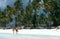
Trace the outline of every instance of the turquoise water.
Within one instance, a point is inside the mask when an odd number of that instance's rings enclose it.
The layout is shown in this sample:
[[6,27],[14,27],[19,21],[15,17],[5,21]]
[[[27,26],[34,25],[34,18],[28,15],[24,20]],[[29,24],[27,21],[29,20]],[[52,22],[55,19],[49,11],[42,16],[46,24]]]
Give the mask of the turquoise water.
[[16,34],[18,35],[8,34],[0,34],[0,39],[60,39],[60,37],[58,36],[47,36],[43,35],[45,36],[39,35],[20,35]]

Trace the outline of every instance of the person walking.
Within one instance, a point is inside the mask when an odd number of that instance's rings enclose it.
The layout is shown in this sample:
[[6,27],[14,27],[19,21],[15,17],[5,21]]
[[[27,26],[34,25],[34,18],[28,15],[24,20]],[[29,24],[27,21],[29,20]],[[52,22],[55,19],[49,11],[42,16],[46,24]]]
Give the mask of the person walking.
[[16,31],[16,35],[18,33],[18,29],[19,29],[17,25],[15,29]]
[[14,26],[16,27],[13,27],[13,35],[15,30],[17,35],[18,31],[18,28],[19,30],[18,26]]

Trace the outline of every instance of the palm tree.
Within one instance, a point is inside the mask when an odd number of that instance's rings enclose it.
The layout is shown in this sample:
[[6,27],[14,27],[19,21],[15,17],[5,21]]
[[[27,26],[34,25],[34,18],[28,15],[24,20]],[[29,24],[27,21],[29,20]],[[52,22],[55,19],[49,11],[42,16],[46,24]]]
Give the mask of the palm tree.
[[26,19],[27,25],[28,26],[30,26],[32,23],[32,15],[33,11],[32,4],[31,0],[29,0],[28,6],[26,6],[26,17],[27,21]]
[[11,20],[11,18],[10,17],[6,15],[7,14],[1,11],[0,12],[0,19],[2,27],[6,27],[6,26]]
[[[60,19],[59,14],[60,16],[59,11],[60,9],[58,5],[60,4],[57,2],[59,0],[44,0],[44,3],[46,4],[44,4],[46,12],[48,12],[49,16],[48,14],[49,17],[48,18],[53,21],[53,26],[57,26],[60,25],[60,23],[58,22]],[[58,15],[58,16],[57,17],[57,15]]]
[[33,0],[32,5],[34,11],[33,22],[33,26],[35,29],[37,25],[38,27],[37,20],[37,12],[40,8],[40,2],[39,4],[40,0]]
[[18,21],[21,25],[21,16],[22,4],[22,0],[17,0],[14,4],[14,8],[12,9],[16,12],[12,12],[16,14],[13,15],[17,16],[15,18],[15,26],[18,26]]

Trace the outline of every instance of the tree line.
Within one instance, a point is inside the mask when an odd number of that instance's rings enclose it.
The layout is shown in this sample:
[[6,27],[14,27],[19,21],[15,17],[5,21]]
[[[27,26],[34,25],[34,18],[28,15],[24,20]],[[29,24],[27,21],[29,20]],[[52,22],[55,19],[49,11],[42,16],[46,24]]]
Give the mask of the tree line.
[[[13,19],[12,18],[13,14],[15,17],[15,26],[21,26],[34,28],[41,27],[42,26],[46,28],[50,28],[53,27],[51,26],[56,27],[60,25],[60,5],[59,0],[32,0],[34,1],[29,0],[28,4],[24,9],[23,5],[22,0],[16,0],[16,2],[15,2],[13,7],[12,7],[8,5],[7,6],[4,10],[5,11],[1,11],[0,9],[0,26],[6,27],[6,24],[10,23],[10,21],[11,23]],[[38,10],[42,9],[44,12]],[[42,13],[41,14],[41,12],[42,12]]]

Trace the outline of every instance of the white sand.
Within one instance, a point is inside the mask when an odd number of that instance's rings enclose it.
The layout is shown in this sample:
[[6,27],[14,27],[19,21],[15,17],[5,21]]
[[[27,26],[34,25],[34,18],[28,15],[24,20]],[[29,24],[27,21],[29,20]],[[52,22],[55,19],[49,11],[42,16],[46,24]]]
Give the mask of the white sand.
[[[57,29],[22,29],[20,30],[19,30],[18,34],[28,34],[32,35],[30,34],[35,35],[51,35],[56,36],[60,36],[60,29],[56,30]],[[7,33],[5,34],[9,33],[7,34],[13,34],[13,33],[12,29],[5,29],[7,30],[0,29],[0,33]]]

